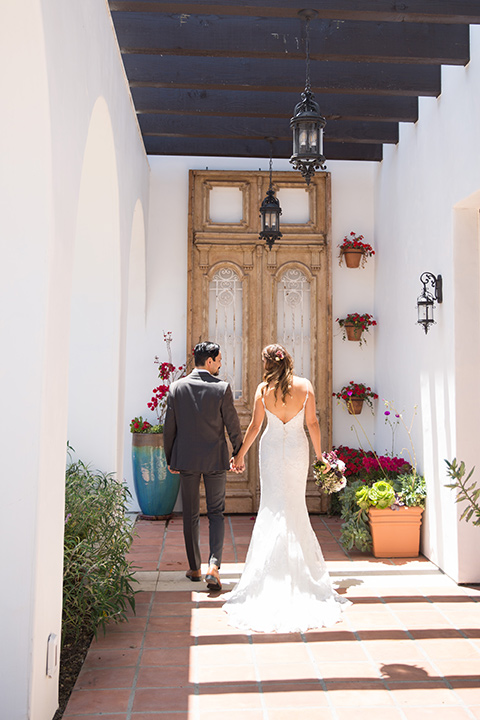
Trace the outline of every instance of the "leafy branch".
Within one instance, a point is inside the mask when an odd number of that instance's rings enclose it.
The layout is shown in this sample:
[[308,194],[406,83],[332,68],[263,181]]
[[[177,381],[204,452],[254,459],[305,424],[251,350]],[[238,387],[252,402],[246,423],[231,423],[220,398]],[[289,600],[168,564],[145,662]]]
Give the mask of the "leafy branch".
[[467,502],[467,506],[463,511],[460,519],[464,519],[468,522],[475,513],[477,519],[473,521],[473,525],[480,525],[480,488],[477,488],[477,482],[472,482],[469,486],[468,484],[474,472],[475,468],[474,466],[465,478],[465,464],[462,460],[458,466],[456,457],[450,462],[446,459],[447,469],[447,474],[455,481],[450,484],[446,484],[446,487],[457,490],[456,503]]

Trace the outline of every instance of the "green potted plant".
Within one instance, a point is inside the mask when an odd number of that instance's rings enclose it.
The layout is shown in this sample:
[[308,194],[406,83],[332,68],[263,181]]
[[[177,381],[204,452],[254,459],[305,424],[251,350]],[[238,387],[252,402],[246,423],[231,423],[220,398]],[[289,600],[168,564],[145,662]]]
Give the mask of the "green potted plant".
[[[415,406],[410,424],[406,424],[403,414],[397,410],[391,401],[385,400],[384,418],[392,433],[391,454],[377,455],[369,441],[370,451],[358,450],[341,446],[336,451],[346,463],[347,487],[339,493],[339,503],[343,520],[341,542],[348,551],[354,547],[362,551],[370,550],[374,536],[374,554],[378,557],[410,557],[418,555],[421,518],[426,499],[426,486],[424,478],[417,473],[416,455],[411,433],[416,411]],[[400,424],[405,429],[409,441],[408,460],[395,454],[395,435]],[[400,540],[396,547],[387,545],[396,534],[398,525],[403,525]],[[408,524],[414,527],[412,543],[407,547],[405,529]],[[375,523],[375,519],[380,519],[382,523]]]
[[352,231],[348,236],[347,235],[339,246],[340,250],[340,259],[339,264],[341,265],[344,258],[347,268],[358,268],[361,263],[362,269],[365,265],[367,257],[374,256],[375,252],[370,244],[363,242],[365,236],[361,235],[357,235]]
[[419,553],[420,529],[423,510],[425,506],[426,490],[425,479],[414,471],[398,475],[394,480],[379,480],[370,487],[366,486],[362,487],[356,491],[356,500],[360,509],[368,512],[368,516],[373,545],[373,553],[375,557],[417,557]]
[[363,402],[366,402],[373,410],[373,400],[378,398],[378,394],[373,391],[370,386],[367,386],[363,383],[358,383],[354,381],[350,381],[350,383],[342,388],[339,392],[334,392],[333,396],[340,400],[344,401],[345,404],[350,415],[351,414],[356,415],[361,413],[363,408]]
[[177,367],[173,365],[171,353],[172,332],[166,332],[163,337],[167,347],[168,361],[161,362],[157,355],[154,361],[158,366],[159,385],[153,389],[152,399],[146,405],[156,416],[156,421],[152,424],[141,416],[133,418],[130,424],[132,436],[132,459],[134,486],[140,508],[145,517],[162,517],[170,515],[177,499],[179,488],[179,475],[170,472],[166,461],[163,443],[163,426],[166,409],[169,386],[175,380],[185,375],[186,366],[182,365]]
[[356,341],[361,345],[367,341],[362,336],[364,331],[368,332],[370,327],[376,326],[377,324],[372,315],[368,313],[361,314],[357,313],[350,313],[344,318],[337,318],[336,321],[340,326],[343,332],[343,340]]

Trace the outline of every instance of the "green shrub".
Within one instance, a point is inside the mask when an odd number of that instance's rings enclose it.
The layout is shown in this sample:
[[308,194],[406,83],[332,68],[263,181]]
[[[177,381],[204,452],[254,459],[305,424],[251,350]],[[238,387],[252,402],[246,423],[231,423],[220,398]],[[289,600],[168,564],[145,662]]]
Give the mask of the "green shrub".
[[368,512],[357,505],[357,491],[365,487],[363,481],[357,480],[342,490],[339,499],[341,506],[341,516],[345,521],[342,525],[342,532],[340,537],[340,541],[346,550],[350,550],[354,547],[363,552],[370,550],[372,546],[372,540],[368,522]]
[[81,461],[71,462],[71,456],[66,472],[63,600],[62,631],[62,643],[66,637],[78,639],[80,635],[90,632],[96,635],[99,627],[105,628],[108,622],[125,620],[127,605],[135,610],[135,597],[133,569],[125,557],[133,538],[133,528],[126,515],[127,501],[130,494],[124,483],[119,482],[111,475],[92,470]]
[[400,502],[409,507],[420,507],[425,508],[427,492],[426,483],[423,476],[412,473],[404,473],[391,481]]

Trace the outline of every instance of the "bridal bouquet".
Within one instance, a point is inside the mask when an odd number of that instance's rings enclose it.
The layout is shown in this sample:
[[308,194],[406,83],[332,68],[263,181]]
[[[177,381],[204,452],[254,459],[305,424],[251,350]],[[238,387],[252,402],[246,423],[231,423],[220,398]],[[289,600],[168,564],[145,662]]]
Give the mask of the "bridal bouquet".
[[[337,492],[345,487],[347,483],[345,476],[346,465],[337,455],[335,451],[322,453],[322,458],[313,464],[313,472],[316,485],[320,487],[326,494]],[[326,473],[324,470],[328,463],[330,468]]]

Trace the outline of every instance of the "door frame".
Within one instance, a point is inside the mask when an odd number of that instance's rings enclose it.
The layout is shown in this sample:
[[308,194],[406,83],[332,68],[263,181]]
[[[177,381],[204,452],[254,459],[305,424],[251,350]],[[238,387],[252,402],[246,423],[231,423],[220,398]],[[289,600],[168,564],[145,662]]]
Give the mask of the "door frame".
[[[287,268],[296,267],[310,280],[310,378],[316,392],[316,401],[324,448],[331,446],[332,428],[332,311],[331,288],[331,185],[329,172],[317,173],[308,187],[298,172],[273,172],[273,184],[276,192],[283,189],[301,189],[308,193],[309,219],[304,223],[281,224],[283,236],[270,251],[259,237],[260,222],[258,209],[269,185],[269,172],[192,170],[189,174],[188,286],[187,327],[187,347],[192,347],[198,342],[209,338],[209,284],[219,267],[231,267],[241,279],[243,288],[242,327],[243,338],[242,397],[236,404],[243,431],[250,421],[255,390],[262,375],[260,350],[277,336],[277,283]],[[244,478],[229,472],[227,483],[226,512],[253,512],[257,511],[259,495],[257,440],[247,456],[247,466]],[[242,217],[229,222],[214,222],[210,216],[210,193],[218,187],[237,188],[241,193]],[[318,492],[311,475],[307,484],[307,504],[310,512],[326,512],[329,500]],[[200,506],[205,511],[204,497]]]

